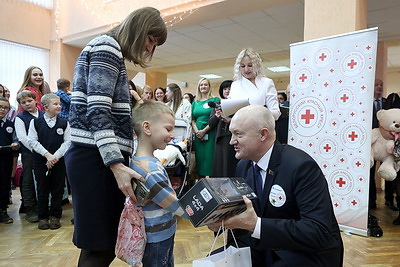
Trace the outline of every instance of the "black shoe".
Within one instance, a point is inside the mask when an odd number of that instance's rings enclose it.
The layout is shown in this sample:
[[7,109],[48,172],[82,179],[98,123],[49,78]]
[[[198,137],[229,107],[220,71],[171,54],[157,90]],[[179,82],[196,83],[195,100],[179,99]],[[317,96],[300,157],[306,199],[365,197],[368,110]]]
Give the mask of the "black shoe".
[[13,223],[13,219],[8,215],[6,210],[0,210],[0,223],[6,224],[10,224]]
[[38,214],[36,208],[37,207],[27,207],[26,210],[26,216],[25,218],[28,222],[33,223],[37,222],[39,221]]
[[400,225],[400,213],[399,215],[394,221],[393,219],[393,224],[396,225]]
[[379,237],[383,236],[383,231],[379,225],[378,224],[379,219],[373,215],[372,214],[368,214],[368,225],[369,235],[375,237]]
[[50,221],[49,225],[50,229],[54,230],[60,228],[61,226],[60,219],[52,216],[50,216]]
[[39,219],[38,229],[42,230],[46,230],[50,228],[49,220],[47,219],[41,219],[40,221]]
[[393,201],[385,201],[385,205],[389,207],[390,209],[394,211],[398,211],[399,209],[395,206]]

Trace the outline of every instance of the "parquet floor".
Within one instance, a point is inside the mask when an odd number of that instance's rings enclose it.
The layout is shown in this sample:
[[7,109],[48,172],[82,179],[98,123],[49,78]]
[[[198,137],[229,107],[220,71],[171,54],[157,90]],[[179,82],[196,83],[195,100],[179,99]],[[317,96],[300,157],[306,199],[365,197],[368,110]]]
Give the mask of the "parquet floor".
[[[37,225],[26,222],[23,214],[18,214],[19,203],[19,190],[14,190],[13,203],[9,209],[9,215],[14,219],[14,223],[9,225],[0,224],[0,266],[14,267],[67,266],[76,266],[79,252],[71,242],[73,227],[70,223],[72,216],[72,210],[71,205],[63,205],[64,211],[62,221],[63,226],[57,230],[38,230]],[[400,266],[400,226],[394,226],[391,221],[397,216],[397,212],[389,210],[383,203],[383,193],[378,193],[378,208],[371,213],[381,219],[380,224],[385,234],[380,238],[371,237],[367,238],[354,235],[342,234],[345,246],[345,267],[379,266]],[[178,228],[175,239],[175,267],[189,267],[194,259],[200,258],[208,253],[213,241],[213,235],[206,227],[194,228],[187,219],[179,219]],[[111,267],[128,266],[116,258]],[[217,246],[221,245],[222,241],[218,240]]]

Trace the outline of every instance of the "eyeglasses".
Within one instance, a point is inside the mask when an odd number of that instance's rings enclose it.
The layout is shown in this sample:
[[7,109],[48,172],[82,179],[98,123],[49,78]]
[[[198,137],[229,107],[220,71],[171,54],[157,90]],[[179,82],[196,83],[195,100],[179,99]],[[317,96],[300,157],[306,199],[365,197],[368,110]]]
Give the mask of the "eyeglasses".
[[11,107],[4,106],[0,106],[0,110],[8,111],[10,108]]

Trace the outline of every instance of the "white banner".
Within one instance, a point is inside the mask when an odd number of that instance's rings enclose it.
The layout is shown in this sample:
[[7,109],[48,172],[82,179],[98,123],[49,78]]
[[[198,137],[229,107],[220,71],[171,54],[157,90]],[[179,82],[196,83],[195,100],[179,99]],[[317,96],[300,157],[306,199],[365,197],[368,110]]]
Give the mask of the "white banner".
[[290,45],[290,79],[291,83],[290,98],[290,117],[288,143],[305,151],[317,161],[327,180],[335,213],[342,230],[367,236],[367,224],[372,118],[372,112],[377,46],[377,28],[365,30]]

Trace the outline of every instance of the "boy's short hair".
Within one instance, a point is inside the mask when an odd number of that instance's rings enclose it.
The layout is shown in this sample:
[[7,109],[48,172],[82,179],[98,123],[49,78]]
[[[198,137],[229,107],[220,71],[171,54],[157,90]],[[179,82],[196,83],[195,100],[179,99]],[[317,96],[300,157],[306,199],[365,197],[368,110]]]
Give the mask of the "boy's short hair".
[[175,116],[173,112],[170,107],[168,107],[165,103],[157,101],[145,101],[142,103],[138,103],[135,107],[132,112],[132,122],[135,133],[139,136],[142,131],[141,126],[144,121],[154,122],[160,119],[162,114],[170,114],[174,118]]
[[32,99],[36,100],[36,96],[32,91],[28,90],[24,90],[20,92],[17,95],[17,101],[19,104],[21,100],[25,98],[34,98]]
[[53,93],[49,93],[44,95],[43,95],[41,99],[41,103],[43,107],[44,106],[50,104],[51,100],[54,99],[59,99],[61,98],[57,95]]
[[59,78],[57,81],[57,88],[61,90],[63,90],[68,87],[70,86],[70,81],[64,78]]

